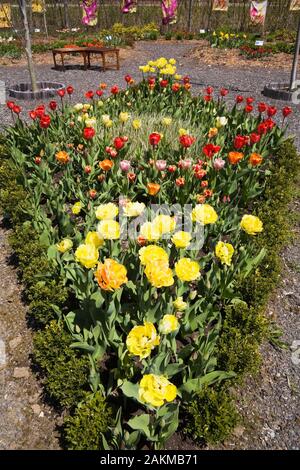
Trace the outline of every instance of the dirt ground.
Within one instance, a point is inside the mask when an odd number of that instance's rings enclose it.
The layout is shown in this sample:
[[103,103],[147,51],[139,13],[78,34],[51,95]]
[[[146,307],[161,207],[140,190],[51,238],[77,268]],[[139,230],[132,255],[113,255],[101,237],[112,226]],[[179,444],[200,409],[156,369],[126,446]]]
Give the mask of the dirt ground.
[[[206,40],[192,40],[187,42],[190,47],[188,58],[193,59],[204,65],[212,66],[223,66],[232,68],[236,67],[243,68],[256,67],[288,70],[292,68],[293,54],[280,53],[258,59],[247,59],[239,54],[239,49],[226,49],[212,48]],[[0,66],[13,66],[17,65],[22,66],[26,66],[26,57],[23,56],[19,59],[11,59],[0,56]],[[34,54],[34,59],[38,64],[43,65],[53,64],[52,52]],[[120,47],[120,59],[123,60],[129,59],[136,55],[136,49],[129,47]],[[158,47],[171,46],[181,45],[184,42],[173,40],[167,41],[162,39],[154,42]],[[83,60],[78,54],[69,58],[69,61],[76,65],[83,63]],[[59,55],[57,57],[59,62]],[[300,63],[299,68],[300,71]]]

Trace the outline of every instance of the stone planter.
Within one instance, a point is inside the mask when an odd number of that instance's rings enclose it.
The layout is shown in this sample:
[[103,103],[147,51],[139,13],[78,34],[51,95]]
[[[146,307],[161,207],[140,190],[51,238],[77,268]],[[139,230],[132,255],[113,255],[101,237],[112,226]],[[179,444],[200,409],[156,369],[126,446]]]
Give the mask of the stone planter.
[[39,89],[37,92],[32,92],[31,88],[31,84],[27,83],[21,83],[13,86],[9,88],[9,96],[15,98],[19,100],[36,100],[45,99],[56,95],[57,91],[65,88],[65,85],[60,83],[54,82],[38,82],[37,85]]
[[289,89],[289,84],[287,83],[270,83],[264,87],[263,94],[265,96],[276,100],[291,101],[292,101],[294,95],[300,92],[296,90],[292,93]]

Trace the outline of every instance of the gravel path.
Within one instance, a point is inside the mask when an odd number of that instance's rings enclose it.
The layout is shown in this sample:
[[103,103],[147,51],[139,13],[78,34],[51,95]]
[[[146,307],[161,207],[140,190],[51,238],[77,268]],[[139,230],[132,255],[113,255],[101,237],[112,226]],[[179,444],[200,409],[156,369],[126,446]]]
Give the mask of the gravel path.
[[0,414],[1,418],[0,435],[0,450],[21,449],[59,449],[58,439],[59,435],[56,431],[57,416],[55,416],[52,408],[43,403],[42,396],[43,391],[30,368],[29,356],[32,350],[32,332],[28,328],[26,322],[26,309],[21,300],[21,288],[18,283],[15,270],[9,263],[10,250],[7,240],[7,232],[0,226],[0,270],[1,274],[0,285]]
[[[300,249],[299,228],[295,232],[295,241],[283,253],[284,270],[281,284],[270,303],[267,314],[275,319],[284,332],[283,340],[289,345],[287,350],[274,349],[270,344],[262,346],[263,366],[258,377],[249,379],[239,394],[238,404],[243,420],[230,439],[218,448],[227,449],[299,449],[300,435],[300,376],[300,322],[299,318],[300,302],[299,288],[300,280]],[[7,261],[8,246],[5,232],[0,229],[0,266],[1,270],[0,293],[0,385],[1,389],[0,410],[1,419],[0,438],[0,449],[21,448],[59,448],[54,430],[58,419],[40,399],[41,390],[30,370],[28,358],[31,348],[31,334],[26,327],[24,307],[20,300],[20,291],[14,271]],[[102,73],[97,68],[88,71],[69,69],[65,73],[53,70],[49,64],[36,65],[39,80],[51,80],[73,85],[75,90],[73,102],[82,101],[84,91],[96,88],[101,81],[124,86],[123,76],[129,73],[135,78],[139,79],[138,65],[161,56],[177,58],[179,73],[190,74],[196,92],[208,85],[218,88],[225,87],[230,89],[229,101],[237,94],[251,95],[258,101],[264,100],[261,91],[266,83],[288,81],[288,71],[274,69],[270,70],[255,68],[243,69],[206,66],[191,57],[191,52],[196,44],[164,42],[141,42],[136,44],[134,51],[121,61],[121,70]],[[0,78],[7,86],[29,79],[25,66],[0,67]],[[300,148],[300,106],[293,106],[294,113],[290,119],[290,133],[296,135],[296,143]],[[190,449],[195,448],[191,443],[183,441],[178,435],[169,443],[174,448]],[[0,127],[9,124],[11,118],[5,106],[0,106]],[[31,109],[35,103],[20,103],[25,110]],[[283,107],[284,103],[272,101],[279,107]]]

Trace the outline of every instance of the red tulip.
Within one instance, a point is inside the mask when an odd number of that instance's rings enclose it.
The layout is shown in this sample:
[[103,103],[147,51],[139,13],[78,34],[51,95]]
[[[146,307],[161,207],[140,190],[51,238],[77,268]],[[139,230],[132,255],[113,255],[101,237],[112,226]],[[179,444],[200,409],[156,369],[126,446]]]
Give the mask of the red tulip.
[[264,121],[264,122],[267,127],[268,130],[274,129],[272,128],[276,126],[276,123],[271,119],[269,118]]
[[55,111],[57,108],[57,102],[53,100],[49,102],[49,108],[53,111]]
[[131,81],[132,83],[132,78],[129,74],[124,77],[125,81],[125,82],[129,84]]
[[42,118],[44,116],[45,112],[45,106],[43,105],[39,105],[39,106],[35,108],[35,112],[37,117],[40,118]]
[[43,159],[39,156],[35,157],[34,160],[35,164],[40,165],[40,164],[42,160]]
[[277,108],[273,106],[269,106],[267,109],[267,113],[269,117],[270,117],[274,116],[277,112]]
[[173,92],[178,92],[180,90],[181,86],[178,82],[175,82],[172,86],[171,88]]
[[177,168],[176,165],[169,165],[168,168],[167,168],[170,173],[174,173],[175,172]]
[[287,106],[282,109],[282,114],[284,118],[285,118],[291,114],[292,112],[292,108],[291,108]]
[[149,143],[153,146],[157,146],[159,143],[161,139],[161,135],[158,133],[151,133],[149,136]]
[[148,80],[148,84],[151,85],[155,85],[156,81],[157,80],[153,77],[149,77]]
[[119,151],[120,150],[124,147],[124,141],[122,137],[116,137],[114,140],[114,145],[115,149]]
[[116,85],[114,85],[111,89],[111,93],[114,95],[118,94],[119,90],[118,86]]
[[238,95],[236,97],[236,103],[240,103],[243,102],[244,98],[242,97],[244,96]]
[[194,137],[186,134],[179,137],[181,138],[179,139],[180,143],[184,148],[188,148],[193,145],[196,140]]
[[186,84],[190,83],[190,77],[188,76],[184,76],[182,80],[184,84]]
[[229,90],[224,88],[221,88],[220,90],[220,94],[223,98],[224,97],[229,93]]
[[206,94],[209,95],[213,94],[214,89],[210,86],[209,85],[206,89]]
[[67,90],[68,95],[72,95],[74,91],[74,88],[70,85],[66,88],[66,92]]
[[246,100],[247,105],[251,105],[254,101],[254,98],[250,97],[247,97]]
[[84,128],[83,135],[83,137],[87,140],[91,140],[95,135],[95,129],[91,127],[87,128]]
[[91,90],[90,90],[85,93],[85,97],[88,99],[92,99],[94,96],[94,92]]
[[65,95],[65,91],[66,93],[65,89],[61,89],[57,91],[58,97],[59,95],[62,99]]
[[168,80],[164,79],[160,81],[160,86],[163,88],[167,87],[168,83],[169,83]]
[[250,142],[253,144],[258,143],[260,141],[261,137],[262,136],[258,133],[253,132],[252,134],[251,132],[250,138]]
[[212,96],[210,95],[205,95],[204,97],[204,101],[209,102],[212,100]]
[[51,119],[50,116],[45,114],[46,115],[43,115],[40,119],[40,126],[41,128],[45,128],[45,129],[49,127],[51,123]]
[[32,111],[29,111],[29,117],[33,120],[35,120],[37,116],[35,111],[34,110],[30,110]]
[[12,109],[12,110],[14,113],[19,115],[22,110],[22,108],[20,106],[16,105],[14,105]]
[[104,93],[103,90],[96,90],[96,93],[98,97],[101,97],[103,94]]
[[257,127],[257,130],[258,134],[262,135],[267,133],[268,128],[266,124],[264,123],[266,122],[264,122],[260,123]]
[[240,149],[245,146],[247,142],[247,138],[245,136],[237,135],[234,140],[234,145],[235,149]]
[[12,101],[7,101],[6,104],[7,108],[11,110],[13,110],[13,108],[15,105],[16,104]]
[[202,150],[205,155],[209,158],[211,159],[213,156],[221,150],[221,147],[217,145],[215,145],[211,143],[209,143],[204,146]]
[[253,106],[251,105],[246,105],[244,109],[245,112],[247,113],[251,113],[253,110]]
[[92,166],[87,165],[86,167],[85,165],[84,171],[86,174],[90,174],[92,170],[91,167]]
[[258,109],[259,113],[263,113],[267,110],[267,106],[264,102],[260,102],[258,105]]

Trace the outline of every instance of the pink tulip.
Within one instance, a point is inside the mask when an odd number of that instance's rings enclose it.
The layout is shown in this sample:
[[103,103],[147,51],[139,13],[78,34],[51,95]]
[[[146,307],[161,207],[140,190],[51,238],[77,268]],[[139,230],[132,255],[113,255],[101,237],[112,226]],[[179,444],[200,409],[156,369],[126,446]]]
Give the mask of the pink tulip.
[[156,168],[160,171],[164,171],[166,169],[167,163],[165,160],[157,160],[156,163]]
[[130,161],[126,160],[122,160],[119,165],[121,170],[124,172],[128,172],[131,167]]
[[221,158],[216,158],[213,163],[214,169],[218,171],[222,169],[223,169],[223,168],[225,164],[225,160],[224,160]]
[[185,160],[180,160],[178,164],[179,167],[185,170],[189,169],[190,167],[191,169],[192,163],[193,163],[191,159],[183,159]]

